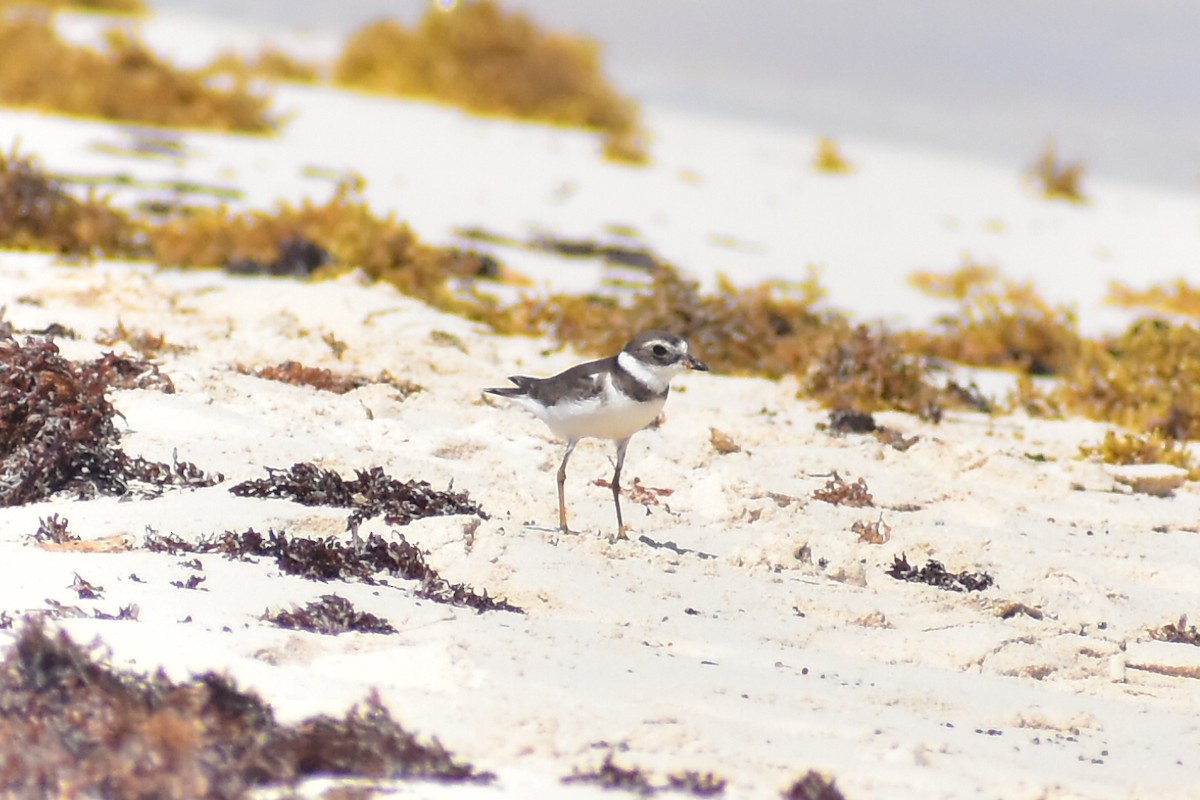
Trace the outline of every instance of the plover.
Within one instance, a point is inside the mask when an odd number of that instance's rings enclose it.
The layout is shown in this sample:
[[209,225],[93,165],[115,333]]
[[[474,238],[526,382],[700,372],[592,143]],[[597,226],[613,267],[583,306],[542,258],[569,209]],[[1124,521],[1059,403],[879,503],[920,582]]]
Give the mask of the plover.
[[578,442],[585,438],[606,438],[616,442],[616,463],[611,485],[618,526],[618,538],[627,538],[621,510],[619,482],[627,447],[632,436],[650,424],[660,413],[668,396],[671,378],[686,370],[708,371],[708,366],[690,354],[687,342],[676,334],[653,329],[636,336],[615,356],[580,364],[549,378],[514,376],[508,378],[516,387],[486,388],[485,392],[512,399],[546,423],[553,433],[567,440],[566,450],[557,474],[560,529],[568,531],[564,489],[567,463]]

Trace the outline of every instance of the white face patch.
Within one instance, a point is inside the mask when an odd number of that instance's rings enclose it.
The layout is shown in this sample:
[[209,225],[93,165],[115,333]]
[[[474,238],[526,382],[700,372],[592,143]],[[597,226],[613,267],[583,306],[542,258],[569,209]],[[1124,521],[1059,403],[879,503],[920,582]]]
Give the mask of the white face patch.
[[640,383],[659,393],[663,392],[669,385],[671,378],[680,371],[680,367],[677,363],[666,367],[646,363],[627,352],[623,351],[617,355],[617,361],[620,367]]

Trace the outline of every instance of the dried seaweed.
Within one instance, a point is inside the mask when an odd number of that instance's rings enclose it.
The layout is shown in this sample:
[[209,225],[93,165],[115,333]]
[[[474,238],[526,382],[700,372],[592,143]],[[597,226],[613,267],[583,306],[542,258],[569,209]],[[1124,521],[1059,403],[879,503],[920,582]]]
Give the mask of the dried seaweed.
[[268,478],[242,482],[230,488],[231,493],[244,497],[289,499],[307,506],[322,506],[353,509],[348,518],[348,530],[355,531],[366,520],[381,516],[388,525],[406,525],[419,518],[460,514],[472,514],[484,519],[490,518],[466,493],[435,490],[427,482],[414,480],[402,482],[389,476],[379,467],[356,471],[356,478],[347,481],[334,471],[323,469],[309,462],[300,462],[287,469],[267,468]]
[[[968,258],[958,268],[948,273],[918,272],[910,276],[910,283],[927,295],[957,303],[956,311],[942,319],[939,331],[910,331],[905,336],[908,347],[948,360],[971,365],[1014,368],[1031,375],[1063,374],[1081,360],[1082,344],[1075,312],[1067,306],[1050,304],[1035,291],[1031,282],[1019,282],[1003,276],[996,267],[980,264]],[[960,388],[952,393],[958,404],[977,407],[981,398]]]
[[905,411],[935,422],[939,421],[950,398],[930,381],[925,361],[918,350],[906,344],[905,339],[879,327],[859,325],[847,330],[835,330],[833,339],[817,356],[805,378],[808,393],[826,406],[864,412],[892,408]]
[[859,543],[883,544],[891,539],[892,527],[884,522],[881,514],[877,520],[872,521],[858,520],[854,522],[851,528],[851,532],[857,534]]
[[812,163],[812,167],[815,171],[830,174],[845,174],[853,171],[854,167],[841,153],[836,142],[832,139],[827,137],[819,137],[817,141],[817,147]]
[[835,433],[867,433],[876,431],[879,427],[871,413],[842,408],[830,409],[827,429]]
[[85,579],[77,573],[74,573],[74,580],[69,588],[77,593],[79,599],[100,599],[104,590],[102,586],[97,586]]
[[151,390],[160,391],[166,394],[173,394],[175,390],[172,380],[160,371],[159,367],[143,358],[133,359],[109,352],[104,354],[100,358],[85,365],[87,371],[94,372],[101,381],[110,388]]
[[340,718],[317,716],[288,727],[277,722],[272,709],[258,695],[238,689],[228,678],[211,672],[179,684],[159,673],[149,677],[113,668],[60,632],[51,634],[40,622],[27,620],[0,665],[0,792],[7,796],[42,797],[52,796],[237,798],[264,786],[290,784],[313,775],[487,783],[495,777],[455,760],[436,740],[425,743],[398,725],[375,694]]
[[207,591],[207,589],[201,589],[199,585],[208,579],[203,575],[193,574],[184,581],[175,580],[171,581],[171,585],[181,589]]
[[39,518],[39,525],[32,537],[35,542],[41,543],[62,544],[81,541],[81,537],[68,531],[69,519],[61,518],[55,513],[46,518]]
[[696,771],[687,770],[680,773],[668,775],[665,790],[687,794],[697,797],[713,797],[723,795],[727,784],[725,779],[710,772],[701,773]]
[[[0,153],[0,246],[23,250],[42,250],[79,256],[114,256],[136,252],[136,224],[123,212],[111,208],[107,201],[90,194],[82,201],[69,194],[31,158],[19,154],[15,148],[8,154]],[[5,64],[14,56],[6,52]]]
[[710,443],[714,449],[718,454],[725,455],[741,452],[742,448],[729,434],[714,427],[710,427]]
[[868,489],[865,479],[861,477],[853,483],[847,483],[835,470],[830,478],[823,487],[813,491],[812,498],[835,505],[844,505],[850,507],[866,507],[874,505],[873,498]]
[[544,31],[525,15],[506,11],[492,0],[458,3],[449,10],[432,7],[411,30],[389,19],[370,23],[351,35],[334,69],[335,81],[360,89],[433,98],[477,113],[515,117],[605,131],[614,140],[608,150],[627,154],[626,161],[641,163],[648,156],[638,146],[638,112],[636,103],[618,93],[603,76],[599,63],[599,46],[589,39]]
[[524,240],[491,232],[479,227],[469,227],[456,228],[455,233],[462,238],[472,241],[522,248],[538,252],[545,252],[569,258],[597,258],[608,264],[650,270],[662,267],[666,264],[654,251],[645,245],[615,242],[605,242],[594,239],[572,239],[545,232],[536,233]]
[[[82,497],[136,493],[149,496],[160,492],[163,486],[207,487],[223,479],[220,475],[209,476],[188,461],[165,464],[127,455],[119,446],[119,435],[114,422],[116,411],[105,395],[110,386],[167,389],[171,381],[150,364],[108,354],[93,362],[78,364],[63,357],[54,342],[26,337],[23,344],[0,332],[0,506],[14,506],[45,499],[59,491],[70,490]],[[148,488],[135,489],[131,483],[148,484]]]
[[907,561],[905,553],[894,558],[893,566],[886,571],[888,575],[899,580],[929,584],[940,589],[959,592],[966,591],[982,591],[991,587],[994,582],[993,576],[985,572],[967,572],[951,573],[938,561],[930,559],[925,566],[919,568],[911,566]]
[[263,274],[275,276],[309,277],[320,267],[332,261],[330,253],[319,244],[303,236],[287,236],[278,241],[275,258],[268,261],[263,261],[244,257],[231,259],[225,268],[231,273],[246,275]]
[[728,781],[712,772],[684,771],[668,775],[665,782],[656,782],[650,773],[638,767],[625,767],[615,763],[613,753],[609,751],[600,765],[586,770],[575,769],[571,775],[561,779],[564,784],[578,783],[594,785],[607,790],[623,791],[642,796],[651,796],[661,792],[670,792],[688,794],[697,797],[711,797],[723,795]]
[[810,770],[804,775],[798,779],[782,793],[783,800],[845,800],[844,795],[837,789],[835,780],[814,770]]
[[1079,445],[1079,455],[1082,459],[1098,455],[1103,462],[1111,464],[1168,464],[1188,471],[1190,480],[1200,479],[1200,467],[1193,463],[1191,452],[1183,443],[1169,438],[1157,430],[1145,434],[1119,433],[1107,430],[1102,441],[1099,445]]
[[274,613],[266,612],[260,618],[282,628],[303,630],[328,635],[336,635],[350,631],[366,633],[389,634],[398,632],[390,622],[375,615],[356,610],[348,599],[333,594],[326,594],[300,608],[279,611]]
[[1084,171],[1083,165],[1078,162],[1060,163],[1054,143],[1051,139],[1042,153],[1029,171],[1030,176],[1039,183],[1043,196],[1048,199],[1061,199],[1075,203],[1083,203],[1087,200],[1080,186]]
[[1196,646],[1200,646],[1200,633],[1195,626],[1187,625],[1187,615],[1181,615],[1177,622],[1166,624],[1157,628],[1149,629],[1149,634],[1153,639],[1166,642],[1187,644]]
[[67,42],[59,36],[52,20],[41,14],[0,15],[0,50],[6,57],[0,64],[0,100],[6,105],[37,108],[66,114],[92,116],[158,125],[265,133],[276,129],[279,120],[268,113],[269,99],[250,91],[244,83],[226,88],[208,84],[200,71],[179,69],[159,57],[125,29],[115,26],[106,30],[102,50]]
[[[94,338],[98,344],[110,347],[123,342],[144,358],[161,353],[179,354],[187,351],[189,348],[168,343],[162,333],[155,334],[147,330],[131,330],[119,319],[114,329],[102,331]],[[165,376],[161,376],[166,383],[158,388],[167,393],[174,393],[173,384]],[[154,367],[150,363],[145,367]],[[153,372],[158,375],[156,367]]]
[[[645,507],[662,505],[669,513],[671,508],[663,502],[661,498],[668,497],[674,493],[674,489],[662,487],[652,487],[642,483],[640,477],[635,476],[629,486],[623,489],[624,494],[633,502]],[[593,485],[611,490],[612,486],[608,479],[598,478],[592,481]]]
[[[328,369],[311,367],[289,360],[278,364],[253,369],[240,365],[235,369],[242,374],[251,374],[260,378],[296,385],[303,385],[337,394],[344,394],[362,387],[375,384],[385,384],[391,386],[399,392],[403,399],[424,389],[413,382],[399,379],[385,371],[376,378],[350,375],[339,375]],[[337,343],[344,349],[345,344]]]
[[648,774],[639,767],[623,767],[614,762],[613,754],[609,752],[602,763],[598,766],[588,770],[574,770],[571,775],[563,778],[562,782],[566,784],[578,783],[595,785],[605,789],[626,791],[648,797],[656,792]]
[[332,537],[317,539],[289,536],[284,532],[268,531],[266,537],[252,529],[240,533],[226,532],[218,536],[191,542],[174,535],[147,534],[145,547],[154,552],[179,553],[218,553],[232,559],[245,559],[252,556],[274,558],[278,567],[286,573],[317,581],[357,580],[370,584],[378,583],[377,575],[384,574],[418,582],[417,596],[437,602],[483,611],[498,610],[523,613],[520,608],[463,584],[451,584],[426,562],[421,550],[400,536],[399,540],[386,541],[374,533],[360,546],[342,544]]

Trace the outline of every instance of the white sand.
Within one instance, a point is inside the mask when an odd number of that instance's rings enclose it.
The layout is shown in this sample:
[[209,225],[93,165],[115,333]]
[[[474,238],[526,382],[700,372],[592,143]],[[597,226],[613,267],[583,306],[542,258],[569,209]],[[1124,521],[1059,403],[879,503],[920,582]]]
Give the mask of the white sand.
[[[664,426],[633,438],[624,480],[672,490],[662,506],[625,505],[633,541],[612,544],[611,495],[592,480],[611,476],[611,445],[586,441],[573,456],[567,493],[575,536],[556,533],[554,476],[562,448],[535,419],[479,394],[511,373],[551,374],[579,358],[538,340],[506,339],[355,277],[315,285],[117,264],[61,265],[46,256],[0,252],[0,304],[19,329],[65,323],[83,338],[59,342],[73,359],[101,354],[92,338],[120,322],[189,349],[160,359],[179,392],[114,391],[127,453],[162,460],[178,457],[227,476],[225,484],[141,502],[59,500],[0,511],[0,609],[15,614],[57,601],[89,610],[139,604],[138,622],[63,621],[79,641],[101,640],[116,664],[180,677],[221,668],[271,702],[284,720],[342,711],[376,687],[399,721],[499,777],[492,787],[397,786],[398,797],[582,797],[600,792],[558,782],[619,746],[618,762],[655,771],[714,770],[730,780],[729,797],[770,797],[812,767],[829,772],[848,798],[1190,797],[1200,777],[1200,693],[1194,680],[1159,673],[1195,669],[1200,649],[1149,641],[1147,630],[1200,610],[1200,494],[1188,483],[1167,498],[1133,493],[1101,465],[1077,459],[1078,446],[1102,438],[1100,423],[959,414],[937,426],[897,413],[878,418],[920,441],[902,453],[866,436],[833,437],[816,429],[826,413],[797,394],[797,384],[696,374],[677,381]],[[276,95],[295,117],[277,139],[182,133],[189,157],[159,162],[101,155],[90,144],[125,139],[116,125],[0,110],[0,131],[55,170],[187,179],[239,187],[249,207],[329,195],[329,182],[303,176],[305,165],[359,170],[376,211],[393,210],[433,243],[454,243],[453,228],[476,225],[502,233],[603,236],[609,224],[631,225],[645,243],[707,282],[720,270],[742,283],[801,275],[804,264],[821,264],[831,304],[861,317],[925,321],[942,308],[905,287],[911,269],[952,269],[964,252],[1036,282],[1052,300],[1074,303],[1089,331],[1127,319],[1100,304],[1108,279],[1144,283],[1186,273],[1200,244],[1200,199],[1089,180],[1087,206],[1045,202],[1011,172],[865,142],[842,142],[857,171],[846,177],[811,173],[814,137],[649,111],[656,165],[642,170],[601,163],[591,135],[473,118],[449,109],[291,86]],[[415,599],[413,586],[322,585],[282,575],[271,566],[204,557],[202,591],[173,588],[192,573],[178,556],[47,552],[26,539],[54,512],[86,539],[155,530],[187,537],[255,527],[314,537],[344,533],[341,511],[230,496],[228,486],[302,460],[346,473],[371,466],[467,491],[493,516],[471,534],[469,517],[427,519],[395,532],[378,520],[366,529],[417,541],[444,575],[503,596],[529,613],[476,613]],[[392,622],[399,634],[327,637],[272,628],[257,616],[333,591]],[[426,389],[406,399],[380,385],[338,396],[236,373],[285,360],[372,376],[385,369]],[[915,566],[933,557],[952,570],[987,570],[997,583],[984,593],[953,593],[889,578],[884,571],[902,552]],[[550,285],[594,282],[602,269],[501,247],[505,263]],[[840,508],[811,498],[832,471],[867,482],[877,508]],[[850,526],[882,517],[892,536],[884,545],[860,543]],[[710,425],[730,434],[744,452],[719,456],[708,441]],[[102,600],[78,600],[69,587],[76,572],[105,590]],[[1044,619],[997,614],[1014,601],[1042,611]],[[329,333],[349,345],[339,361],[321,337]],[[154,28],[169,46],[170,20]]]

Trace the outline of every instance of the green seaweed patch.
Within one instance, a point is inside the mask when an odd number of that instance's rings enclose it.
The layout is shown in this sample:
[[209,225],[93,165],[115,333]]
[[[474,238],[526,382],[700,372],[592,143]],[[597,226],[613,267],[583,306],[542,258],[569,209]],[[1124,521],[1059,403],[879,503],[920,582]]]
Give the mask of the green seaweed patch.
[[103,660],[95,648],[85,648],[72,641],[65,632],[52,632],[42,623],[26,619],[0,663],[0,759],[5,765],[3,785],[6,794],[25,797],[45,796],[174,797],[219,798],[245,797],[264,787],[293,785],[308,777],[333,776],[399,780],[488,783],[495,777],[455,759],[437,740],[424,741],[399,725],[375,693],[340,718],[320,715],[286,726],[276,720],[273,708],[257,694],[240,689],[226,676],[209,672],[182,683],[171,680],[160,671],[150,676],[120,669]]
[[647,158],[635,102],[619,94],[601,73],[599,45],[589,38],[545,31],[523,13],[505,11],[491,0],[465,1],[451,4],[433,4],[413,29],[389,19],[370,23],[350,36],[334,67],[334,81],[352,88],[438,100],[481,114],[524,119],[602,131],[609,136],[604,152],[610,159],[642,164]]
[[948,273],[915,272],[909,282],[926,295],[956,303],[954,311],[939,319],[937,332],[913,331],[905,334],[911,348],[936,357],[968,365],[1016,369],[1034,375],[1061,374],[1078,361],[1083,347],[1075,313],[1067,307],[1051,305],[1037,294],[1031,282],[1019,282],[1006,278],[994,267],[979,264],[968,258],[956,269]]
[[277,128],[279,122],[268,114],[269,98],[251,91],[243,82],[225,90],[210,84],[201,71],[179,69],[152,53],[141,41],[116,27],[106,32],[103,50],[65,42],[55,33],[52,17],[23,14],[12,17],[0,17],[0,53],[0,104],[75,115],[128,121],[169,127],[198,128],[265,134]]

